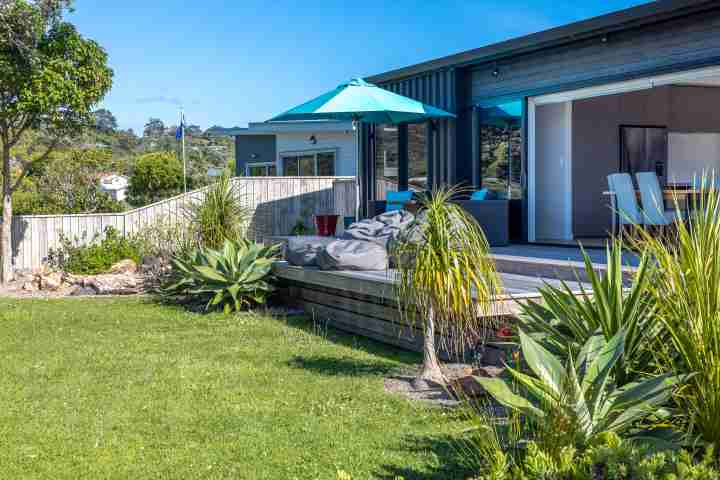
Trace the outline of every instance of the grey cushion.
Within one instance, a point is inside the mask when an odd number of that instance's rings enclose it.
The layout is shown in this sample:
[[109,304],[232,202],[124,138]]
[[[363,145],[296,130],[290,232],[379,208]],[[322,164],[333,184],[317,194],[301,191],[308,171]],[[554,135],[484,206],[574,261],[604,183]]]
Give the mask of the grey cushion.
[[310,239],[299,237],[299,238],[289,238],[285,251],[285,256],[287,261],[290,265],[306,267],[312,266],[318,267],[317,259],[318,253],[324,250],[327,245],[337,239],[331,237],[323,238],[316,238]]
[[350,225],[345,231],[342,238],[348,240],[361,240],[375,243],[387,249],[388,243],[393,240],[411,225],[415,218],[413,214],[404,210],[398,210],[384,213],[375,217],[357,222]]
[[388,266],[388,256],[384,247],[375,243],[359,240],[336,240],[326,245],[326,247],[317,254],[317,262],[319,267],[323,270],[355,270],[359,271],[368,270],[385,270]]

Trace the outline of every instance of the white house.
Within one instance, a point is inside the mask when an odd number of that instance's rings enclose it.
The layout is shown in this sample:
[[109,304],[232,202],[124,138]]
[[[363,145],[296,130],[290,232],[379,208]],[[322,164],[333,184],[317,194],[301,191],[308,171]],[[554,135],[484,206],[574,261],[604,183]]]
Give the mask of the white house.
[[107,193],[116,201],[124,201],[127,197],[127,193],[129,185],[128,178],[124,176],[115,174],[111,174],[105,176],[100,179],[100,190]]
[[236,174],[246,176],[355,176],[357,163],[357,146],[351,122],[321,121],[302,122],[250,123],[248,128],[239,129],[232,132],[236,140]]

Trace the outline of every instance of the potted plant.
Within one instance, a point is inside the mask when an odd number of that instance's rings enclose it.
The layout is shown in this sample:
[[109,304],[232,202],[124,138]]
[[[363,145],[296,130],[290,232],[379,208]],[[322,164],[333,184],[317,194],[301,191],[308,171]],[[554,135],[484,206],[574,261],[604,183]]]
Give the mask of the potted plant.
[[334,236],[336,232],[339,215],[331,213],[326,213],[323,212],[316,214],[313,218],[316,231],[319,236],[324,236],[329,237]]

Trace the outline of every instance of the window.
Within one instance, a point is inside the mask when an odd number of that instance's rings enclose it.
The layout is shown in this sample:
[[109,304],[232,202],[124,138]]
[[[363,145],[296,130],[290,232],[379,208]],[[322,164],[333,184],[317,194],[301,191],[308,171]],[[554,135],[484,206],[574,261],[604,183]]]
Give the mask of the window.
[[335,176],[335,165],[336,153],[331,151],[325,151],[323,152],[305,152],[294,154],[281,154],[284,176]]
[[522,198],[521,179],[521,173],[522,169],[521,160],[522,138],[521,134],[522,102],[518,101],[484,108],[481,112],[481,156],[482,186],[493,192],[499,198],[517,199]]
[[397,126],[391,125],[377,125],[375,129],[375,145],[376,157],[375,161],[376,169],[376,200],[385,200],[387,191],[398,191],[398,172],[399,138]]
[[409,124],[408,129],[408,178],[410,189],[416,188],[420,190],[428,190],[428,164],[426,156],[427,140],[427,132],[428,128],[427,124]]
[[246,176],[260,177],[267,176],[277,176],[276,165],[273,163],[255,163],[251,164],[246,164]]

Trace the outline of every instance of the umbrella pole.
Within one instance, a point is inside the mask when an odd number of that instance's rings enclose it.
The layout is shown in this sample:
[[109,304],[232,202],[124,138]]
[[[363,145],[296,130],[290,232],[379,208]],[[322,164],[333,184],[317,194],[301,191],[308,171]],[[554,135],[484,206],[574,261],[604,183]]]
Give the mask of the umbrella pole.
[[360,133],[359,129],[361,125],[357,119],[353,119],[352,124],[354,132],[356,144],[356,173],[355,180],[356,178],[355,203],[355,221],[360,221],[361,179],[361,175],[360,177],[362,163],[361,158]]

